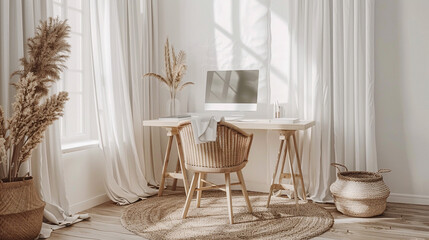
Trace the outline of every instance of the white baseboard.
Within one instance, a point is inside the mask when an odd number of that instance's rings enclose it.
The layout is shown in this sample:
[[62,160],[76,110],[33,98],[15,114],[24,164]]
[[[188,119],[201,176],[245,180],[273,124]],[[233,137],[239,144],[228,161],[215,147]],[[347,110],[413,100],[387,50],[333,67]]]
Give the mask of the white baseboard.
[[72,214],[83,211],[101,204],[106,202],[110,200],[107,195],[108,194],[103,194],[96,196],[87,200],[76,203],[71,205],[70,207],[70,211]]
[[429,196],[418,195],[408,194],[391,193],[388,199],[387,200],[388,202],[401,203],[416,204],[425,205],[429,205]]
[[[268,185],[265,183],[255,182],[247,180],[245,181],[247,190],[252,191],[266,193],[268,193],[270,189],[270,185]],[[237,186],[238,191],[240,188],[241,190],[240,186]]]

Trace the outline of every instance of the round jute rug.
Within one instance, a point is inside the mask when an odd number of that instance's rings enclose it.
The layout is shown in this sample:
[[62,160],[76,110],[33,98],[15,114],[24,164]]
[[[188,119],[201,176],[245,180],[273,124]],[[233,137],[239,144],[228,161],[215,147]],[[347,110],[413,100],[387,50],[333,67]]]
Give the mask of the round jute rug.
[[253,213],[248,213],[241,191],[233,191],[233,200],[234,224],[229,224],[226,195],[222,191],[205,191],[202,196],[201,207],[196,209],[196,199],[192,201],[187,218],[182,220],[181,216],[185,200],[184,194],[176,194],[159,197],[153,197],[133,204],[126,208],[122,215],[121,220],[123,226],[130,231],[150,240],[161,239],[307,239],[317,236],[330,229],[334,222],[332,215],[324,209],[312,203],[305,203],[299,204],[299,209],[297,209],[293,200],[277,197],[273,197],[269,208],[266,208],[267,194],[261,193],[249,192],[250,199],[253,209]]

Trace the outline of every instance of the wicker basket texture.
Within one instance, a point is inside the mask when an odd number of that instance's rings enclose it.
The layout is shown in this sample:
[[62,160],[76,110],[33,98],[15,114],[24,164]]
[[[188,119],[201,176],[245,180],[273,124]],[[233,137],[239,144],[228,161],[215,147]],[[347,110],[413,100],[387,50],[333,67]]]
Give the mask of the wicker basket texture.
[[10,182],[0,182],[0,240],[36,239],[40,232],[42,224],[45,203],[40,199],[35,189],[32,177],[27,177],[20,181]]
[[[388,186],[384,182],[381,174],[389,172],[391,171],[387,169],[380,169],[377,173],[360,171],[349,171],[343,164],[333,163],[331,165],[336,167],[339,171],[337,174],[337,180],[329,187],[333,196],[337,210],[346,215],[356,217],[371,217],[379,215],[383,213],[386,207],[386,201],[390,193]],[[343,167],[346,171],[342,172],[339,167]]]

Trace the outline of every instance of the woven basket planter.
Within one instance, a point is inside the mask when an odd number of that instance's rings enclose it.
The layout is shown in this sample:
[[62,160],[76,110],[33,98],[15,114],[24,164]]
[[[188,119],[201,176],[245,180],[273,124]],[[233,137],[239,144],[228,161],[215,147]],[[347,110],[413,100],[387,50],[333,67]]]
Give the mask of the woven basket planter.
[[[390,190],[384,182],[381,173],[386,173],[391,171],[387,169],[380,169],[377,173],[360,171],[349,171],[343,164],[332,163],[331,165],[335,167],[340,171],[337,174],[337,180],[330,186],[330,190],[333,196],[337,210],[346,215],[356,217],[373,217],[382,214],[386,208],[386,201],[390,193]],[[346,171],[342,171],[339,167],[343,167]]]
[[4,182],[0,181],[0,240],[19,240],[36,239],[40,232],[42,224],[45,203],[40,199],[34,187],[32,176],[31,177],[23,178],[19,181],[9,182]]

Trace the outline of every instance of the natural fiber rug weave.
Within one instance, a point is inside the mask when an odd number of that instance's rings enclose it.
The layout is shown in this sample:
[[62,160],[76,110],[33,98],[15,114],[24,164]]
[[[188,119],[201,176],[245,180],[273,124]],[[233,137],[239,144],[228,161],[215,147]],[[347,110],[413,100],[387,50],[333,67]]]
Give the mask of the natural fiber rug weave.
[[184,194],[177,194],[158,197],[152,197],[129,206],[123,213],[121,219],[122,225],[128,230],[148,239],[308,239],[319,235],[328,230],[333,225],[334,219],[328,211],[312,203],[301,203],[298,211],[293,200],[284,198],[272,197],[270,208],[266,208],[267,194],[250,192],[249,194],[253,210],[252,214],[248,213],[241,191],[233,191],[233,200],[234,224],[230,226],[228,218],[227,201],[224,191],[203,191],[201,203],[201,208],[196,208],[195,198],[192,202],[186,219],[181,219],[185,198]]

